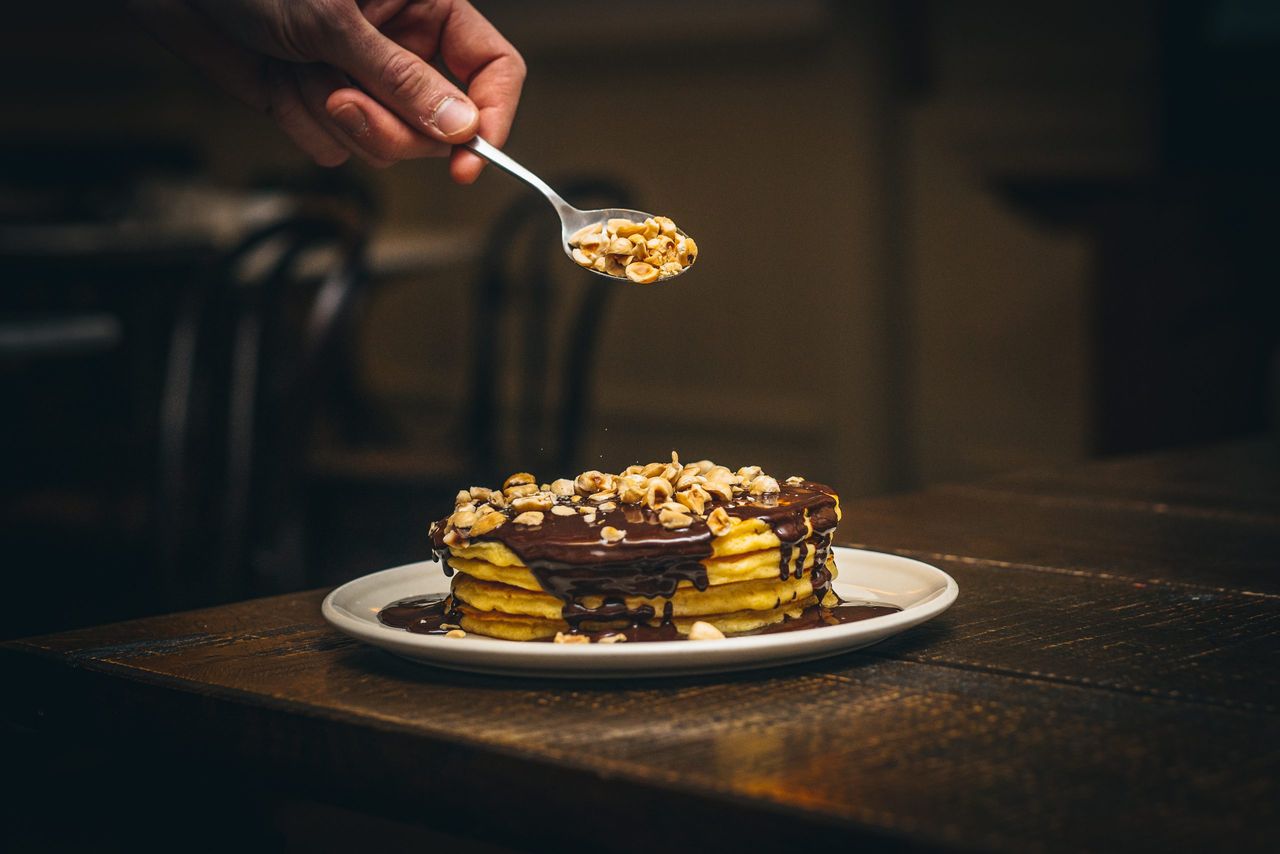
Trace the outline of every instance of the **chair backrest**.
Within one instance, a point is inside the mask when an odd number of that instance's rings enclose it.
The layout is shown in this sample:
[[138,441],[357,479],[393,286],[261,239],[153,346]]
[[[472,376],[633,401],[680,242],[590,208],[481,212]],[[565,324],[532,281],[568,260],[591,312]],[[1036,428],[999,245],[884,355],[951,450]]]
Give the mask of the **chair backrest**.
[[[174,599],[185,593],[195,601],[242,595],[253,586],[247,573],[269,576],[262,588],[290,589],[302,578],[301,505],[298,472],[321,389],[327,357],[349,319],[364,275],[365,231],[343,217],[301,215],[266,226],[245,238],[204,281],[192,287],[174,330],[161,413],[162,437],[159,492],[161,509],[160,563]],[[315,250],[327,250],[331,256],[314,279],[302,270],[303,261]],[[211,579],[194,578],[186,562],[195,550],[213,570]]]
[[[472,472],[482,482],[494,481],[518,468],[543,472],[574,471],[591,396],[590,380],[593,358],[613,286],[577,268],[561,250],[559,221],[541,197],[530,193],[511,206],[495,223],[488,236],[480,276],[474,290],[468,418],[464,422]],[[565,198],[585,209],[634,206],[628,190],[608,180],[585,179],[563,183]]]

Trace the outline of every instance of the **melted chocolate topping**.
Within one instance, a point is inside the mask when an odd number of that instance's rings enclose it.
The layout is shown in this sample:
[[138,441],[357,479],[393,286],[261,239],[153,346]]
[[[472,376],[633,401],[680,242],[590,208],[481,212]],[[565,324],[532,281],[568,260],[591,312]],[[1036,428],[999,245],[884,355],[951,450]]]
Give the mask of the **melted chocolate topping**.
[[[386,625],[419,634],[442,635],[457,625],[459,615],[451,609],[450,597],[437,595],[399,600],[384,607],[378,614],[379,621]],[[857,602],[842,602],[832,607],[811,604],[796,618],[790,618],[747,634],[773,634],[839,625],[873,618],[900,611],[896,606]],[[685,639],[672,624],[668,612],[667,619],[657,625],[641,623],[614,630],[586,631],[576,629],[571,633],[587,635],[595,642],[620,634],[629,642],[665,642]],[[540,642],[551,642],[554,638],[542,638]]]
[[[510,521],[476,538],[475,542],[494,541],[507,546],[528,567],[543,589],[563,602],[563,617],[575,631],[586,621],[624,620],[635,627],[651,622],[656,615],[652,607],[626,608],[625,597],[670,598],[683,580],[701,591],[708,587],[706,568],[699,562],[711,556],[714,536],[703,519],[695,518],[689,527],[671,530],[660,525],[657,512],[644,506],[614,502],[615,508],[604,513],[586,499],[560,498],[556,502],[562,506],[595,508],[597,518],[589,524],[580,513],[561,515],[545,512],[540,526],[517,525]],[[830,579],[825,569],[832,534],[839,519],[835,492],[821,483],[805,481],[797,484],[784,484],[778,494],[760,496],[742,495],[726,501],[714,497],[706,512],[722,506],[729,516],[740,519],[760,519],[767,523],[781,542],[780,578],[799,577],[812,549],[814,589],[821,597]],[[432,549],[450,575],[448,546],[443,542],[445,523],[433,526]],[[624,540],[606,544],[599,532],[607,525],[627,532]],[[602,597],[604,604],[591,610],[582,605],[585,597]],[[501,510],[510,519],[517,514],[512,508]],[[669,601],[662,622],[670,622]]]
[[817,604],[807,607],[798,618],[788,618],[779,623],[764,627],[751,634],[773,634],[838,625],[870,619],[901,611],[897,606],[863,603],[842,603],[834,607],[825,607]]
[[441,635],[459,627],[460,615],[452,610],[452,597],[445,595],[413,597],[396,601],[384,606],[377,615],[380,622],[391,627],[404,629],[412,633]]

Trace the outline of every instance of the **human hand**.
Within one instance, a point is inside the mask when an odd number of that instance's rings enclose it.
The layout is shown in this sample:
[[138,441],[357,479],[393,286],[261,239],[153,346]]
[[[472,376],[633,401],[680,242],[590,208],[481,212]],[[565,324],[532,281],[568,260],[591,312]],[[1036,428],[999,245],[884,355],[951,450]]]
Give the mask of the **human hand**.
[[[465,0],[133,0],[134,9],[166,45],[240,99],[271,116],[290,138],[320,165],[338,166],[353,154],[380,168],[407,158],[452,156],[451,175],[465,185],[476,180],[485,162],[466,149],[453,147],[478,133],[497,146],[506,142],[525,77],[525,63],[511,44]],[[438,57],[467,88],[466,94],[428,63]]]

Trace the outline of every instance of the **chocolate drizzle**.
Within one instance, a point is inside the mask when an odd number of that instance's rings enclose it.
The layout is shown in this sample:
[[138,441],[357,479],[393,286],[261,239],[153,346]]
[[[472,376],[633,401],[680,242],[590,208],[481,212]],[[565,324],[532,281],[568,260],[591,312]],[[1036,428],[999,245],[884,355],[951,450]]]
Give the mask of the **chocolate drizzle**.
[[[652,607],[643,605],[636,609],[628,609],[624,601],[627,596],[658,597],[671,598],[682,581],[688,581],[701,592],[708,588],[707,570],[700,562],[685,560],[675,563],[647,558],[627,563],[596,567],[588,567],[540,562],[530,564],[530,570],[544,590],[565,602],[562,615],[574,630],[585,620],[626,620],[631,623],[651,621],[656,614]],[[581,605],[585,597],[598,597],[605,600],[600,608],[590,609]]]
[[865,603],[843,603],[833,607],[826,607],[819,605],[812,605],[806,608],[799,617],[786,619],[779,623],[764,627],[752,634],[773,634],[847,624],[899,612],[900,608],[890,605],[880,605]]
[[[617,505],[604,513],[597,508],[595,522],[587,523],[581,515],[544,514],[541,526],[525,526],[509,522],[476,538],[475,542],[495,541],[508,547],[529,568],[543,590],[563,601],[563,617],[575,631],[586,622],[650,623],[657,616],[652,607],[626,608],[626,597],[668,598],[686,581],[702,592],[708,588],[707,570],[701,561],[712,556],[713,535],[704,520],[696,517],[690,527],[671,530],[660,525],[657,512],[641,505]],[[809,481],[782,485],[779,493],[761,496],[741,495],[727,501],[715,498],[705,510],[723,507],[731,518],[763,520],[782,543],[778,578],[800,577],[812,550],[814,590],[821,598],[830,579],[825,570],[831,536],[838,521],[837,497],[828,486]],[[434,526],[432,549],[450,575],[448,546],[443,543],[444,524]],[[616,543],[605,543],[598,532],[607,525],[626,531],[626,538]],[[558,498],[558,503],[569,507],[591,506],[585,499]],[[586,608],[583,599],[600,597],[600,607]],[[670,623],[672,604],[667,601],[661,622]]]
[[[379,611],[378,618],[385,625],[418,634],[443,635],[457,625],[460,615],[452,609],[451,597],[437,595],[404,599],[391,603]],[[757,630],[748,634],[772,634],[839,625],[894,613],[900,610],[896,606],[867,603],[842,602],[832,607],[811,604],[798,616]],[[623,635],[628,642],[664,642],[684,639],[670,621],[670,603],[668,601],[664,620],[656,625],[636,623],[617,629],[607,629],[595,631],[575,629],[573,633],[586,635],[596,642],[614,635]],[[539,640],[550,642],[553,638],[547,637]],[[599,619],[599,610],[593,615]]]
[[377,615],[380,622],[391,627],[404,629],[415,634],[442,635],[459,626],[460,614],[453,610],[452,597],[447,595],[436,595],[409,598],[396,601],[384,606]]

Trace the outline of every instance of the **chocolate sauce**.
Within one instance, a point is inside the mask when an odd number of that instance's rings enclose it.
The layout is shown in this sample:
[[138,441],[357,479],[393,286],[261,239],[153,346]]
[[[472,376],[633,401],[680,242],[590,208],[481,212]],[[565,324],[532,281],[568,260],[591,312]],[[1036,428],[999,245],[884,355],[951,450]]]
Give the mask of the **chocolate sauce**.
[[[543,590],[563,601],[562,616],[574,631],[589,623],[620,621],[642,629],[657,616],[649,605],[632,610],[625,606],[626,597],[670,598],[684,580],[700,591],[708,589],[707,571],[701,561],[711,557],[714,536],[703,519],[696,518],[689,527],[673,530],[661,526],[657,512],[642,505],[624,505],[614,501],[615,508],[601,512],[597,506],[595,522],[587,523],[581,515],[557,515],[547,511],[540,526],[517,525],[510,522],[476,538],[475,542],[496,541],[514,552],[529,569]],[[815,591],[826,584],[825,568],[831,537],[839,518],[837,499],[830,487],[810,481],[783,485],[779,493],[759,496],[743,495],[728,501],[714,497],[706,511],[721,507],[733,518],[765,520],[781,542],[779,578],[800,577],[812,550]],[[433,527],[432,548],[450,576],[449,550],[443,541],[444,523]],[[607,525],[627,532],[623,541],[605,544],[598,532]],[[599,597],[604,603],[593,610],[582,605],[586,597]],[[562,497],[556,503],[576,508],[591,504]],[[661,623],[670,623],[671,604],[668,600]],[[516,513],[510,508],[501,511],[510,518]]]
[[412,633],[421,634],[441,635],[459,627],[460,616],[452,608],[452,597],[447,594],[423,597],[412,597],[393,602],[380,609],[377,615],[380,622],[390,627],[403,629]]
[[642,596],[648,598],[672,596],[681,582],[688,581],[699,591],[705,591],[708,586],[707,569],[702,563],[695,561],[673,562],[661,559],[647,558],[623,564],[589,567],[565,566],[555,567],[540,562],[529,568],[544,590],[562,599],[587,596]]
[[[457,626],[458,614],[452,610],[449,596],[410,597],[391,603],[379,611],[377,619],[385,625],[419,634],[442,635]],[[898,612],[897,606],[855,602],[842,602],[831,608],[815,604],[808,607],[796,618],[787,617],[781,622],[739,636],[773,634],[821,628],[865,620]],[[663,642],[685,640],[670,621],[670,602],[663,621],[656,625],[634,623],[624,628],[589,631],[575,628],[571,633],[585,635],[595,642],[616,635],[623,635],[628,643]],[[591,619],[607,621],[608,617],[601,608],[591,612]],[[540,638],[539,642],[551,642],[553,638]],[[653,609],[649,607],[649,620],[653,615]]]
[[752,634],[772,634],[813,629],[850,623],[864,620],[899,612],[900,608],[889,605],[875,605],[867,603],[842,603],[834,607],[824,607],[820,605],[812,605],[805,609],[799,617],[786,619],[782,622],[760,629]]
[[[604,639],[620,635],[624,637],[628,643],[660,642],[679,641],[685,639],[671,622],[662,622],[657,625],[639,624],[634,624],[624,628],[596,631],[588,631],[576,630],[570,634],[586,635],[595,643],[599,643]],[[537,642],[554,642],[554,637],[539,638]],[[606,643],[615,643],[618,641],[606,641]]]
[[[895,606],[856,602],[843,602],[833,607],[826,607],[816,604],[806,607],[798,617],[786,617],[783,621],[749,632],[732,635],[738,637],[783,633],[828,627],[862,621],[899,612],[900,608]],[[686,640],[669,620],[656,625],[638,624],[622,629],[598,631],[586,631],[576,630],[570,633],[585,635],[595,642],[613,635],[624,635],[627,642],[662,642]],[[544,638],[540,641],[552,642],[554,638]]]

